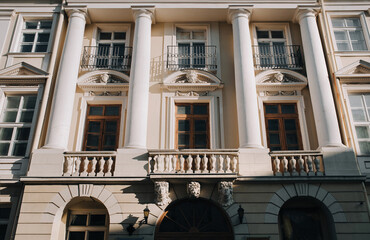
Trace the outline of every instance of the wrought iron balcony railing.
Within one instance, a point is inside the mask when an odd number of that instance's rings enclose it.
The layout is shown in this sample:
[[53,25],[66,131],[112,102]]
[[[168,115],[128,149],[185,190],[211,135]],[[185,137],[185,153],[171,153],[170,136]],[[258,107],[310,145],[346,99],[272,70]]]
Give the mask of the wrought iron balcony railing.
[[254,55],[254,64],[256,69],[302,69],[303,65],[302,56],[300,46],[296,45],[253,45]]
[[183,46],[167,46],[167,68],[170,70],[193,69],[200,69],[210,71],[217,71],[217,57],[216,46],[211,46],[199,45],[195,46],[185,45],[187,46],[181,45]]
[[132,47],[116,46],[85,46],[83,54],[81,64],[81,68],[84,70],[110,69],[120,71],[130,71],[132,52]]

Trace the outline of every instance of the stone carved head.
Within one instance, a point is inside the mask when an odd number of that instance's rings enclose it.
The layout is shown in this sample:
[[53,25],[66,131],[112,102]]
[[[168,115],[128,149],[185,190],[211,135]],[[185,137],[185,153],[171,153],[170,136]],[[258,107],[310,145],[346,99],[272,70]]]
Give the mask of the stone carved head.
[[233,183],[229,181],[221,181],[223,182],[219,182],[218,186],[219,202],[221,205],[226,207],[231,205],[234,202],[233,197]]
[[200,194],[200,189],[201,187],[199,182],[190,182],[188,183],[187,184],[187,192],[189,196],[189,197],[198,198],[199,198]]
[[170,197],[169,196],[169,183],[167,182],[162,181],[160,182],[156,182],[154,183],[156,196],[156,204],[159,206],[164,206],[168,205],[171,201]]

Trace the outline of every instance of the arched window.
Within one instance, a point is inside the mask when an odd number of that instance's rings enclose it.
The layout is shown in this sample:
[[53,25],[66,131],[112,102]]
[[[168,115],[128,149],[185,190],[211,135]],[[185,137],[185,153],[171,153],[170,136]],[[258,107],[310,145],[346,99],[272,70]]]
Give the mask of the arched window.
[[88,198],[83,197],[74,199],[66,209],[65,212],[66,220],[65,218],[66,226],[66,240],[104,240],[108,239],[108,234],[109,216],[107,211],[104,205],[93,198]]
[[233,231],[228,217],[223,209],[211,201],[199,198],[201,199],[184,199],[176,201],[167,207],[164,214],[160,218],[156,228],[155,239],[160,240],[175,239],[180,240],[184,239],[201,240],[207,239],[220,240],[230,240],[234,239]]
[[279,213],[279,221],[280,235],[282,240],[318,240],[335,239],[335,233],[332,216],[326,207],[322,203],[315,199],[302,197],[297,197],[289,200],[283,205]]

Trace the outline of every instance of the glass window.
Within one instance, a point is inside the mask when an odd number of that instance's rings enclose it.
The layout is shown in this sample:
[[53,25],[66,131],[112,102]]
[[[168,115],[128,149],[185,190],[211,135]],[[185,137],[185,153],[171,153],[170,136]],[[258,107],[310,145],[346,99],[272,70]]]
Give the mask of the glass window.
[[108,223],[106,215],[101,212],[95,213],[79,212],[78,211],[70,213],[69,218],[67,230],[67,240],[105,240],[107,237],[107,227]]
[[361,24],[360,18],[332,18],[332,22],[335,39],[338,51],[358,51],[367,50],[363,30]]
[[27,21],[25,22],[23,27],[20,46],[19,51],[22,52],[47,52],[48,50],[48,45],[50,38],[52,22],[51,20],[41,20],[39,21]]
[[201,69],[205,68],[206,60],[205,56],[206,52],[206,30],[188,30],[190,29],[176,28],[176,37],[178,49],[178,63],[180,66],[180,68],[196,68]]
[[129,53],[126,50],[126,32],[106,32],[100,31],[98,37],[96,63],[96,67],[103,69],[122,69],[123,66],[129,64],[127,57],[124,55]]
[[264,30],[257,28],[258,53],[260,57],[257,63],[259,65],[262,67],[275,67],[279,66],[282,67],[287,66],[288,63],[286,41],[285,34],[283,30]]
[[356,137],[356,141],[358,145],[359,154],[366,154],[366,155],[370,154],[370,118],[369,114],[370,108],[370,93],[360,93],[354,94],[349,95],[349,104],[353,122]]
[[176,145],[178,149],[195,149],[193,148],[204,149],[209,148],[209,108],[208,104],[204,103],[192,103],[194,104],[186,103],[177,103],[176,106]]
[[117,149],[118,145],[119,129],[120,119],[121,105],[89,105],[88,108],[86,120],[86,126],[84,142],[84,151],[112,151]]
[[300,133],[299,122],[298,114],[296,104],[292,103],[278,103],[268,104],[264,104],[265,114],[266,131],[268,146],[272,151],[287,150],[302,150],[302,142]]
[[26,154],[27,147],[29,143],[29,135],[30,137],[32,123],[34,120],[35,111],[37,95],[10,95],[6,96],[4,106],[0,116],[0,156],[25,156]]
[[[7,231],[9,225],[9,221],[11,209],[11,206],[7,204],[1,204],[0,207],[0,240],[5,240],[7,235]],[[9,233],[8,233],[9,236],[11,234]]]

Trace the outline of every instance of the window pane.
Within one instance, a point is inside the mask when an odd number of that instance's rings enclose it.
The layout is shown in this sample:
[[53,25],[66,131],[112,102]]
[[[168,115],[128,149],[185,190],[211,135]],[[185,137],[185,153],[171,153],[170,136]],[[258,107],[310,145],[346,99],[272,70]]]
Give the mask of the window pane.
[[347,27],[361,27],[360,19],[358,18],[346,18],[345,20]]
[[28,140],[30,132],[30,128],[18,128],[17,131],[16,136],[16,140]]
[[296,130],[296,120],[294,119],[284,119],[284,126],[286,131]]
[[16,143],[15,142],[13,151],[12,155],[15,156],[24,156],[26,151],[27,145],[27,143]]
[[177,39],[181,40],[184,39],[190,39],[190,32],[177,31]]
[[364,154],[370,154],[370,142],[363,141],[359,141],[359,145],[361,153]]
[[23,34],[23,37],[22,42],[33,42],[35,37],[35,34],[33,33],[31,34]]
[[40,33],[39,32],[37,41],[40,42],[46,42],[46,44],[49,40],[49,38],[50,34],[48,33]]
[[353,40],[364,41],[364,37],[362,31],[357,30],[355,31],[349,31],[350,36],[351,40]]
[[357,138],[369,138],[368,127],[366,126],[356,126],[355,128],[356,130]]
[[71,224],[69,225],[74,226],[86,226],[87,220],[87,215],[72,215],[71,218]]
[[90,218],[90,226],[103,226],[105,225],[105,221],[106,215],[102,214],[98,214],[100,215],[91,215]]
[[205,31],[193,31],[193,39],[198,40],[203,40],[207,39],[205,37]]
[[0,240],[5,240],[5,236],[7,228],[7,224],[0,224]]
[[177,105],[177,114],[190,114],[190,105]]
[[352,42],[352,47],[354,51],[365,50],[366,50],[366,48],[365,41],[360,41],[356,42]]
[[100,132],[101,122],[99,121],[90,121],[88,127],[88,132]]
[[354,121],[365,121],[365,114],[363,110],[361,109],[352,109],[352,113]]
[[278,113],[278,105],[265,105],[266,113]]
[[209,105],[194,105],[193,110],[194,108],[193,112],[194,110],[193,114],[199,115],[203,115],[208,114],[208,110],[207,106]]
[[16,121],[17,113],[16,111],[6,111],[5,113],[4,111],[3,118],[3,122],[14,122]]
[[70,232],[69,235],[69,239],[67,240],[84,240],[85,238],[85,232]]
[[189,134],[178,134],[178,144],[181,145],[189,145],[190,141],[189,143]]
[[8,154],[10,143],[0,143],[0,155],[3,156],[7,156]]
[[9,207],[1,207],[0,210],[0,219],[9,219],[11,208]]
[[206,148],[207,144],[207,135],[205,134],[196,134],[195,137],[195,147],[198,148]]
[[105,116],[119,116],[119,114],[120,106],[106,106],[105,112]]
[[92,116],[102,116],[103,114],[103,108],[102,106],[96,107],[91,106],[90,108],[89,115]]
[[257,31],[257,38],[269,38],[269,32],[267,31]]
[[347,37],[346,33],[343,31],[335,31],[334,34],[335,34],[335,38],[337,41],[340,40],[348,40]]
[[268,119],[268,130],[271,131],[278,131],[279,129],[279,120],[277,119]]
[[100,40],[111,40],[112,34],[111,32],[101,32],[100,35]]
[[333,27],[343,27],[345,26],[345,22],[344,19],[340,18],[332,18],[332,21]]
[[104,232],[102,231],[92,231],[88,233],[90,234],[89,235],[88,240],[104,240]]
[[292,114],[296,113],[295,109],[295,105],[290,104],[284,105],[286,104],[282,105],[281,104],[281,109],[283,114]]
[[349,43],[343,43],[337,42],[337,46],[338,50],[343,51],[345,51],[350,50]]
[[294,134],[286,134],[286,141],[288,145],[298,145],[298,139],[296,133],[292,133]]
[[350,95],[349,98],[350,102],[350,106],[353,107],[360,107],[364,106],[362,104],[362,99],[361,95]]
[[126,38],[126,32],[115,32],[114,35],[114,39],[117,40],[125,40]]
[[11,140],[12,135],[13,131],[13,128],[0,128],[0,140]]
[[97,135],[88,134],[87,139],[87,145],[90,146],[99,146],[99,136]]
[[284,36],[283,31],[271,31],[271,37],[274,38],[284,38]]
[[105,128],[105,132],[114,132],[114,134],[117,130],[117,121],[106,121],[105,126],[106,124]]
[[365,98],[365,102],[368,108],[369,106],[370,108],[370,94],[369,93],[365,93],[363,94]]
[[38,22],[37,21],[35,22],[26,22],[25,25],[25,29],[37,29]]
[[7,103],[6,107],[7,109],[12,108],[17,108],[19,107],[20,99],[22,97],[18,96],[8,96],[7,99]]
[[25,109],[34,109],[36,104],[36,101],[37,97],[35,96],[24,96],[24,100],[23,107]]
[[51,29],[52,23],[52,21],[41,21],[40,24],[40,29]]
[[190,124],[189,120],[178,120],[178,131],[190,131]]
[[115,146],[116,144],[116,135],[105,135],[104,140],[104,146]]
[[270,133],[269,136],[270,144],[280,144],[280,138],[279,134],[274,134]]
[[195,120],[194,123],[195,126],[194,127],[195,131],[206,131],[207,129],[207,121],[205,120]]
[[47,52],[47,45],[45,44],[37,44],[35,50],[35,52]]
[[31,52],[32,50],[32,45],[21,45],[21,47],[20,51],[23,52]]
[[31,123],[33,118],[34,111],[24,111],[22,112],[21,113],[20,122],[26,122]]

